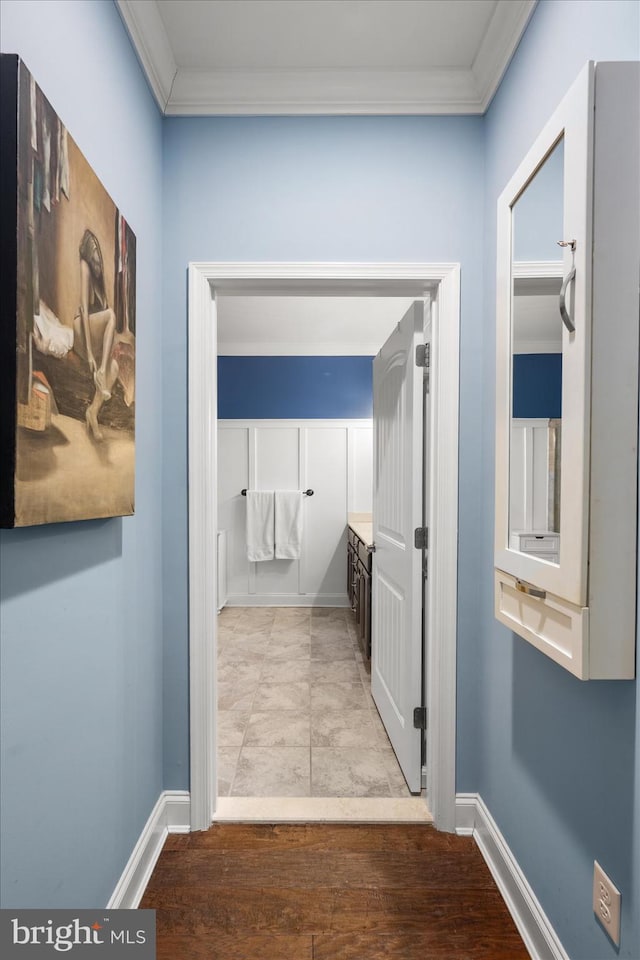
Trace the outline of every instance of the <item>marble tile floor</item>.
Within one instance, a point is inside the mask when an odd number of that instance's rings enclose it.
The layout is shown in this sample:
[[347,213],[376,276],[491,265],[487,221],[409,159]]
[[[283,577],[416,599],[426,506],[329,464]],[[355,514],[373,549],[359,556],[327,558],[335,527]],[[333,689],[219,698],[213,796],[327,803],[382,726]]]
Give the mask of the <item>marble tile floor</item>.
[[370,671],[357,642],[352,612],[342,608],[256,607],[224,607],[218,619],[218,788],[220,797],[411,797],[370,693]]

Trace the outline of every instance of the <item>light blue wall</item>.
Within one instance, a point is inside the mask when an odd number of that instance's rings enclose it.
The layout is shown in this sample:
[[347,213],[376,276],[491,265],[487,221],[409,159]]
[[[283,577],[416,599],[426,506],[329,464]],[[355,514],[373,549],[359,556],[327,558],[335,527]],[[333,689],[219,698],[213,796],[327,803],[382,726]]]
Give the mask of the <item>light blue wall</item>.
[[[191,260],[375,260],[460,261],[462,272],[458,790],[481,792],[571,956],[583,960],[617,956],[590,914],[592,860],[597,857],[623,891],[623,958],[640,956],[640,929],[630,907],[640,899],[640,715],[637,683],[580,683],[495,623],[492,612],[495,208],[497,196],[586,58],[637,58],[638,8],[635,2],[541,1],[487,118],[274,118],[172,119],[161,123],[110,0],[2,1],[2,49],[21,53],[138,237],[138,471],[136,518],[0,533],[3,682],[3,895],[7,904],[92,906],[105,903],[160,789],[188,787],[186,367],[186,264]],[[158,645],[164,629],[164,680]]]
[[218,356],[218,415],[220,419],[300,419],[371,418],[373,414],[373,393],[372,388],[373,356]]
[[162,787],[161,508],[161,252],[161,121],[117,12],[111,0],[24,2],[1,0],[1,50],[20,54],[137,235],[137,458],[136,517],[50,526],[0,532],[2,695],[1,857],[3,906],[40,907],[98,907],[106,904]]
[[513,256],[515,261],[562,260],[562,250],[557,246],[557,241],[562,239],[563,211],[563,193],[564,151],[562,142],[557,145],[517,200],[513,207]]
[[481,519],[476,508],[481,457],[481,366],[478,360],[482,353],[483,146],[481,118],[170,118],[165,124],[164,184],[165,204],[164,279],[165,501],[164,557],[166,665],[165,709],[166,787],[183,789],[188,783],[186,404],[186,267],[190,260],[389,261],[461,262],[462,268],[460,563],[460,698],[470,706],[457,734],[461,789],[475,789],[479,758],[476,725],[478,623],[477,545]]
[[[477,785],[570,956],[576,960],[640,957],[640,736],[639,682],[580,682],[495,622],[492,611],[494,437],[493,433],[496,199],[536,136],[587,59],[638,59],[639,7],[635,2],[543,0],[538,7],[486,118],[486,259],[483,427],[484,472],[482,574],[481,709],[482,757]],[[594,918],[591,908],[593,859],[597,859],[623,893],[622,945],[618,954]]]

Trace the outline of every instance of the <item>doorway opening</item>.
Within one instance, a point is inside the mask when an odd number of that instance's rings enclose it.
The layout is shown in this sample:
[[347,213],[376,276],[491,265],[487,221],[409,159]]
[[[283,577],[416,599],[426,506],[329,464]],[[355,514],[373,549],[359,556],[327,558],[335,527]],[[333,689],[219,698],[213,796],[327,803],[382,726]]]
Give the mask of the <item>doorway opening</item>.
[[[430,602],[425,605],[428,643],[422,671],[430,717],[426,733],[428,755],[426,801],[439,829],[454,828],[455,636],[457,544],[457,443],[459,271],[456,265],[240,264],[192,264],[190,270],[189,332],[190,596],[191,782],[191,818],[193,830],[207,828],[216,812],[216,694],[217,660],[215,591],[210,588],[216,581],[217,490],[217,412],[216,405],[217,309],[221,298],[243,296],[292,297],[392,297],[430,299],[432,303],[433,334],[431,363],[433,432],[428,512],[439,520],[432,530],[431,553],[433,573],[424,586]],[[313,621],[309,612],[310,638],[330,628],[328,606],[323,614],[318,607]],[[336,608],[332,630],[351,630],[346,609]],[[421,518],[416,516],[416,527],[421,526]]]

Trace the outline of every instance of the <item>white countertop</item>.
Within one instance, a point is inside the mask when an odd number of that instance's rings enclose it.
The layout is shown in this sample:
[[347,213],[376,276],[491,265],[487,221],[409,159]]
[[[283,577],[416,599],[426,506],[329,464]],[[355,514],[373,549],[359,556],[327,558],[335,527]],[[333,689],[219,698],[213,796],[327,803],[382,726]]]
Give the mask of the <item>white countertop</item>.
[[364,513],[354,513],[348,515],[348,526],[364,543],[368,547],[372,546],[373,542],[373,532],[372,515]]

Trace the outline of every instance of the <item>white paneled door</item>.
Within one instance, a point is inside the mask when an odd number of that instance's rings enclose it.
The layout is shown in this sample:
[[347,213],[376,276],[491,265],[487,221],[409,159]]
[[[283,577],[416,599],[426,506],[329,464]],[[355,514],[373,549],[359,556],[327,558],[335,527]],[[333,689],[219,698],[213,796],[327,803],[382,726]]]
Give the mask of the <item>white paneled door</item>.
[[373,537],[375,545],[372,592],[372,657],[371,684],[372,694],[411,791],[419,792],[421,788],[421,754],[422,732],[413,725],[414,708],[422,705],[423,650],[422,615],[422,552],[414,546],[414,530],[423,524],[423,369],[416,366],[416,347],[424,342],[425,304],[420,300],[413,304],[373,361],[374,427]]

